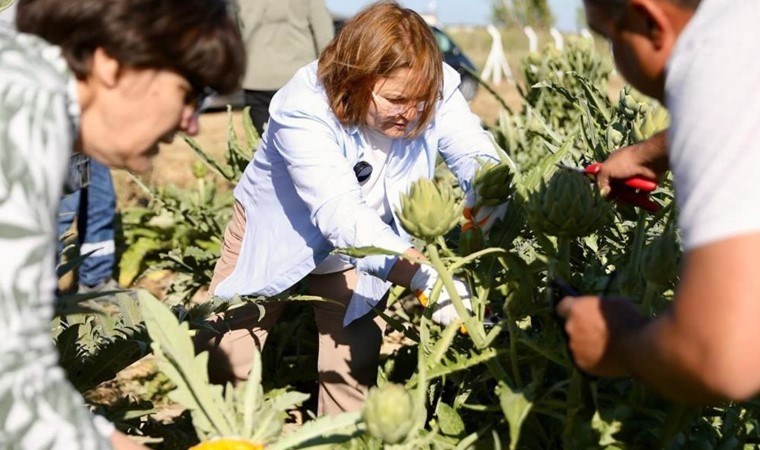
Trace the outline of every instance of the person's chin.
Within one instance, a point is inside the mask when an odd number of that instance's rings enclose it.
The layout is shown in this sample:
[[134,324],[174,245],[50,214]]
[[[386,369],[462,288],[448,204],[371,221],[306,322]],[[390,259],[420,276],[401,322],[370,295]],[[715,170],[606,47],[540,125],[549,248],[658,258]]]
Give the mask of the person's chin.
[[146,173],[152,169],[153,163],[153,159],[159,152],[159,146],[155,145],[144,152],[131,158],[125,162],[125,168],[130,171],[141,174]]
[[152,169],[153,165],[151,157],[141,157],[128,161],[125,167],[128,171],[139,174],[144,174],[148,172]]

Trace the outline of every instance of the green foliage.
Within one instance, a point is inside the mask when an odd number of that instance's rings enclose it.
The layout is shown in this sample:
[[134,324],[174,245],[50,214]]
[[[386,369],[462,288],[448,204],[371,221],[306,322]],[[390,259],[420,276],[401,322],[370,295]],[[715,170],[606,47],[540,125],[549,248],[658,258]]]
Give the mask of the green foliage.
[[555,19],[550,6],[548,0],[493,0],[492,5],[492,16],[496,24],[503,26],[531,26],[547,28],[554,24]]
[[[666,115],[655,103],[625,88],[614,102],[605,94],[608,71],[590,44],[570,40],[562,53],[552,49],[525,60],[524,106],[521,111],[502,110],[497,126],[491,130],[496,141],[518,164],[501,167],[496,180],[504,179],[505,187],[492,180],[477,185],[510,202],[506,216],[474,247],[455,229],[445,235],[427,233],[424,252],[440,279],[429,300],[433,303],[445,288],[463,320],[444,329],[430,322],[430,311],[402,310],[387,321],[409,339],[381,368],[377,384],[397,383],[404,386],[402,397],[411,399],[408,429],[392,448],[368,434],[358,412],[313,420],[285,435],[281,428],[287,411],[306,397],[289,389],[266,389],[258,355],[248,383],[237,388],[210,387],[205,373],[206,356],[193,354],[189,329],[204,327],[209,316],[254,299],[213,300],[195,307],[176,306],[174,311],[141,293],[141,305],[161,369],[177,387],[171,396],[190,410],[199,437],[240,436],[278,449],[317,446],[352,449],[579,448],[739,448],[759,442],[756,404],[727,404],[717,408],[685,408],[672,405],[631,379],[589,380],[577,371],[568,355],[562,329],[552,310],[557,297],[549,282],[559,275],[584,293],[626,295],[650,315],[656,315],[672,302],[674,279],[653,278],[642,266],[661,260],[657,255],[677,250],[672,187],[666,179],[652,197],[663,209],[652,215],[629,206],[608,209],[603,226],[559,219],[553,232],[535,213],[536,201],[530,199],[553,179],[571,176],[557,173],[556,163],[578,166],[605,159],[613,149],[636,142],[667,125]],[[179,274],[172,292],[184,298],[208,282],[232,200],[214,188],[236,181],[245,166],[256,135],[247,131],[247,143],[241,145],[232,127],[224,164],[211,159],[191,138],[187,141],[210,171],[195,167],[198,184],[189,192],[151,189],[151,207],[125,212],[125,233],[132,248],[121,268],[134,277],[149,268],[163,268]],[[591,200],[579,206],[579,194],[559,192],[550,203],[550,217],[596,202],[592,185],[578,175],[566,184],[589,190]],[[451,281],[456,274],[472,287],[472,313],[467,312]],[[453,217],[464,198],[456,189],[436,211],[436,216]],[[62,349],[83,338],[82,325],[65,325],[58,339]],[[436,171],[436,184],[454,190],[457,181],[442,169]],[[358,257],[389,252],[376,248],[337,250]],[[292,335],[301,322],[285,329]],[[211,171],[221,178],[210,184]],[[283,298],[315,300],[287,294]],[[114,334],[127,340],[125,330]]]
[[[60,357],[60,364],[66,372],[69,379],[76,388],[83,392],[93,388],[102,382],[113,379],[119,371],[132,364],[147,353],[148,339],[141,322],[140,316],[133,306],[134,300],[126,294],[119,294],[114,297],[97,302],[87,298],[104,294],[94,294],[67,296],[71,303],[79,305],[83,297],[86,308],[68,309],[74,312],[56,317],[52,325],[52,332]],[[67,298],[63,297],[62,302],[67,302]]]
[[347,439],[356,431],[359,417],[359,413],[346,413],[333,417],[323,417],[283,437],[278,444],[288,410],[302,403],[308,396],[300,393],[283,390],[275,390],[264,393],[261,383],[262,377],[261,355],[255,350],[254,363],[248,381],[239,387],[210,385],[207,374],[208,354],[204,352],[196,355],[186,322],[180,323],[169,308],[142,290],[139,294],[140,305],[152,343],[152,348],[162,372],[167,375],[176,387],[170,394],[170,398],[190,410],[197,434],[203,440],[219,437],[233,437],[259,444],[267,444],[269,449],[292,448],[307,443],[311,445],[334,442]]
[[[189,301],[198,290],[210,283],[215,264],[220,254],[223,232],[229,220],[233,201],[231,190],[250,160],[258,138],[246,110],[243,115],[245,134],[245,141],[239,138],[233,126],[231,111],[228,111],[228,139],[224,161],[220,163],[203,150],[191,137],[185,135],[185,140],[200,159],[192,168],[196,183],[193,189],[183,190],[170,186],[156,189],[148,187],[137,177],[132,178],[150,198],[149,207],[132,207],[125,210],[122,216],[126,249],[120,261],[120,284],[128,286],[147,271],[168,270],[176,275],[169,291],[174,303]],[[224,179],[223,191],[214,181],[214,176]],[[210,168],[214,174],[209,174],[205,167]]]

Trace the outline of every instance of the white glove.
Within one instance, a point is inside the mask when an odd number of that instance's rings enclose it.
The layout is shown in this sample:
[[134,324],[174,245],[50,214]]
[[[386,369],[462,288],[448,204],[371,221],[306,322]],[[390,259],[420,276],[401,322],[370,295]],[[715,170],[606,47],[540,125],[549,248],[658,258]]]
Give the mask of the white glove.
[[[435,284],[438,278],[437,274],[433,268],[427,265],[421,265],[420,269],[416,272],[411,281],[410,288],[417,297],[423,307],[427,307],[428,302]],[[447,326],[460,318],[448,293],[445,287],[442,287],[437,301],[433,307],[432,320],[443,326]],[[468,287],[460,278],[454,277],[453,281],[455,288],[468,312],[472,312],[471,302],[470,299],[471,295]]]
[[463,213],[465,221],[461,228],[464,230],[474,227],[480,228],[486,236],[497,219],[502,219],[506,212],[508,205],[506,202],[493,206],[484,205],[479,203],[473,189],[471,189],[465,197]]

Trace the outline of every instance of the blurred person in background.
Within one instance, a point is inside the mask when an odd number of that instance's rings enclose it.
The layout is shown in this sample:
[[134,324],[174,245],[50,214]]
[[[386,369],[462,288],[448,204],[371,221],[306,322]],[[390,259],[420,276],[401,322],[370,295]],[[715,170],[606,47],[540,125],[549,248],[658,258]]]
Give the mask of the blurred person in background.
[[[332,300],[314,303],[319,339],[318,370],[319,378],[318,415],[361,409],[368,388],[376,383],[380,348],[386,323],[372,309],[383,308],[391,283],[410,288],[424,303],[438,276],[430,267],[393,256],[370,256],[358,259],[330,253],[334,248],[375,246],[414,258],[423,258],[397,220],[400,197],[419,178],[433,179],[439,156],[452,169],[468,199],[473,199],[472,178],[483,162],[499,162],[496,146],[458,89],[460,78],[456,71],[443,63],[441,53],[428,25],[416,12],[386,1],[373,4],[348,21],[315,62],[300,69],[272,100],[269,123],[258,148],[235,190],[234,215],[225,232],[223,248],[209,289],[213,295],[227,299],[237,295],[272,296],[285,294],[305,279],[310,294]],[[257,305],[243,306],[218,319],[215,325],[220,334],[199,333],[197,343],[200,349],[210,349],[209,374],[216,383],[245,381],[252,365],[253,346],[262,346],[286,303],[273,301],[264,304],[265,315],[260,320]],[[461,320],[445,288],[432,310],[432,319],[443,326]],[[484,228],[505,211],[505,205],[479,208],[472,215]],[[456,291],[462,296],[466,308],[470,308],[469,289],[463,280],[455,279]]]
[[269,107],[273,96],[293,75],[297,70],[317,58],[320,52],[333,37],[334,32],[332,19],[323,0],[238,0],[239,8],[239,21],[248,56],[248,62],[243,83],[245,104],[250,107],[250,115],[254,125],[260,136],[269,117]]
[[192,135],[199,131],[195,110],[207,87],[226,93],[238,89],[246,56],[236,23],[224,0],[18,0],[16,15],[17,30],[0,25],[0,248],[6,257],[0,269],[0,449],[53,449],[57,450],[141,448],[101,417],[94,417],[86,408],[81,397],[67,381],[64,372],[57,364],[58,355],[49,333],[55,299],[56,216],[72,152],[81,152],[108,166],[142,172],[148,170],[161,142],[169,142],[179,130]]
[[62,238],[71,228],[76,218],[77,239],[80,255],[90,254],[77,269],[78,277],[78,293],[99,292],[121,288],[113,278],[114,267],[116,262],[115,253],[115,234],[116,196],[111,174],[109,168],[95,160],[76,161],[72,160],[72,164],[86,164],[86,168],[88,181],[86,185],[64,196],[59,209],[58,219],[59,253],[63,250]]
[[743,400],[760,393],[760,358],[755,350],[760,336],[757,325],[760,307],[760,193],[755,184],[757,167],[760,163],[760,102],[750,101],[760,81],[760,28],[760,3],[754,0],[584,0],[588,25],[610,41],[619,72],[636,88],[666,105],[672,122],[668,131],[644,143],[614,151],[604,164],[597,180],[603,193],[609,189],[609,181],[639,175],[658,179],[671,169],[675,186],[679,230],[684,248],[684,257],[672,307],[652,319],[643,316],[626,299],[586,296],[565,298],[558,306],[558,313],[567,319],[565,326],[574,360],[582,370],[601,376],[634,376],[669,398],[690,403],[710,403],[726,400]]

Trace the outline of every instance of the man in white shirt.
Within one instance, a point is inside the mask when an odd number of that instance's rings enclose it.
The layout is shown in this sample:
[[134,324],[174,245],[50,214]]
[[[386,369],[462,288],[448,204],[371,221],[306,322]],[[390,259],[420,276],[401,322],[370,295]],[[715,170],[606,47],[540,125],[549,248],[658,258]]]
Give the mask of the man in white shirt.
[[599,183],[604,192],[611,179],[640,175],[658,177],[667,169],[673,170],[685,256],[673,306],[654,320],[643,318],[627,300],[587,296],[563,299],[557,310],[565,319],[572,356],[581,369],[600,376],[634,376],[672,399],[695,403],[711,402],[720,399],[746,399],[760,391],[760,359],[756,350],[760,334],[760,191],[752,184],[760,161],[760,103],[750,99],[760,83],[760,27],[760,3],[754,0],[584,0],[587,18],[591,27],[610,40],[620,74],[641,91],[663,102],[672,114],[666,146],[662,135],[645,144],[616,151],[604,165]]

